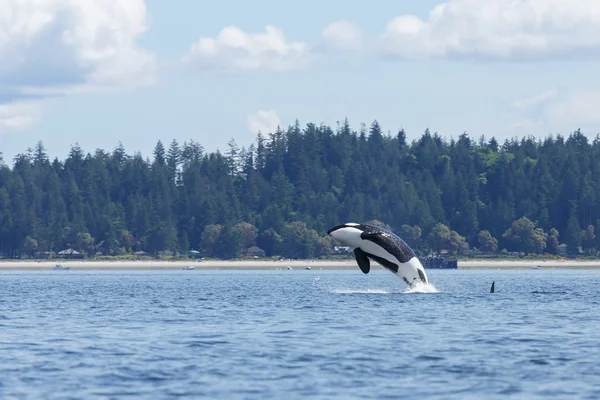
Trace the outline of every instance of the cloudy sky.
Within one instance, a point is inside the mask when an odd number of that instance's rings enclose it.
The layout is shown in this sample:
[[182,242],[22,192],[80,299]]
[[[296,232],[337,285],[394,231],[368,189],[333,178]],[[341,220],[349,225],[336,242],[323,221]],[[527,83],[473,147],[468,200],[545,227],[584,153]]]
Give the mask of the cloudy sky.
[[111,151],[120,140],[129,154],[139,150],[149,157],[158,139],[167,145],[172,139],[200,141],[208,151],[224,150],[231,137],[244,147],[253,142],[257,131],[268,132],[297,120],[332,125],[347,117],[356,129],[377,119],[387,132],[404,128],[410,138],[419,137],[426,128],[449,138],[466,131],[474,138],[495,136],[500,139],[531,134],[539,137],[581,129],[592,138],[600,129],[600,0],[413,0],[379,1],[368,7],[364,1],[342,0],[287,2],[272,0],[202,2],[195,0],[0,0],[0,149],[7,163],[41,139],[51,156],[63,159],[76,141],[87,153],[99,148]]

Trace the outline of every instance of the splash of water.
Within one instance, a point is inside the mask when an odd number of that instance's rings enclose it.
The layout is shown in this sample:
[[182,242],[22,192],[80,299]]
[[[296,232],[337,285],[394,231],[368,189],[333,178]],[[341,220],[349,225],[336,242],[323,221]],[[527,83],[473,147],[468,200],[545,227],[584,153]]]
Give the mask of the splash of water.
[[439,291],[434,285],[430,284],[416,284],[411,288],[407,288],[403,291],[391,291],[383,289],[338,289],[330,289],[332,293],[341,294],[401,294],[424,293],[438,293]]
[[439,291],[433,284],[429,283],[426,284],[422,282],[418,282],[414,284],[412,288],[408,287],[404,292],[405,293],[438,293]]
[[384,294],[401,293],[399,292],[391,292],[386,290],[380,289],[331,289],[332,293],[341,294]]
[[425,284],[421,282],[415,283],[412,288],[407,287],[403,290],[396,291],[376,288],[336,288],[329,282],[322,281],[320,277],[315,277],[312,283],[313,285],[327,290],[332,293],[339,294],[401,294],[424,293],[439,293],[439,291],[432,283]]

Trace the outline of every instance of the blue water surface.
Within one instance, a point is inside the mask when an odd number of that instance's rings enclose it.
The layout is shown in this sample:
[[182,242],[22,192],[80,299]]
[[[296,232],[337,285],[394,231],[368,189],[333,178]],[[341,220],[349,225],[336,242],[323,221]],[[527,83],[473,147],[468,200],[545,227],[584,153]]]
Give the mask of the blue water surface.
[[[429,278],[439,293],[406,293],[403,281],[379,267],[366,276],[357,270],[203,271],[0,271],[0,399],[191,398],[234,399],[394,399],[401,398],[462,399],[598,399],[600,395],[600,270],[428,270]],[[492,281],[496,281],[496,293],[488,293]]]

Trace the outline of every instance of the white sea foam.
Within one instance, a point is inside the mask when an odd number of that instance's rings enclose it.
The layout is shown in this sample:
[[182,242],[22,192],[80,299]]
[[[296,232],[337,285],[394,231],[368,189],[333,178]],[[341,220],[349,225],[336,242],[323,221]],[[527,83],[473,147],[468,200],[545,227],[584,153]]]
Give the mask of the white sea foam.
[[433,284],[429,283],[426,284],[421,282],[417,282],[412,288],[408,287],[404,292],[405,293],[438,293],[439,291]]
[[383,294],[402,293],[400,292],[392,292],[382,289],[334,289],[330,290],[334,293],[339,294]]
[[407,288],[402,291],[393,291],[384,289],[368,288],[355,289],[349,288],[334,288],[330,289],[332,293],[341,294],[401,294],[424,293],[438,293],[439,291],[434,285],[430,284],[417,284],[412,288]]

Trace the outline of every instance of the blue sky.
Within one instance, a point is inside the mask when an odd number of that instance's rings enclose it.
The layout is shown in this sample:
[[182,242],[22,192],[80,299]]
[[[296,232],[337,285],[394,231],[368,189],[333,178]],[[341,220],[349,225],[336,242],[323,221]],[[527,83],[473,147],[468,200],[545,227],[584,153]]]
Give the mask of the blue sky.
[[580,127],[592,139],[600,130],[600,47],[600,2],[593,0],[527,0],[499,2],[495,0],[406,1],[380,2],[372,8],[359,1],[309,1],[285,5],[279,1],[223,1],[212,5],[192,0],[169,2],[156,0],[104,1],[52,0],[42,3],[31,0],[0,0],[0,123],[0,151],[9,164],[15,155],[42,140],[50,156],[63,159],[77,141],[87,153],[99,148],[111,151],[120,140],[129,154],[138,151],[150,157],[156,142],[198,140],[208,151],[224,150],[232,137],[242,147],[253,143],[257,129],[267,133],[279,123],[284,129],[298,118],[302,124],[312,122],[333,125],[347,117],[356,129],[377,119],[387,132],[404,128],[410,139],[419,137],[427,127],[450,139],[466,131],[473,138],[494,136],[501,140],[516,136],[568,133]]

